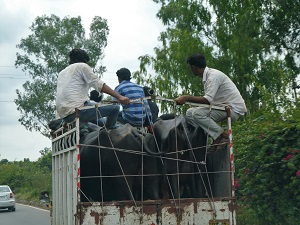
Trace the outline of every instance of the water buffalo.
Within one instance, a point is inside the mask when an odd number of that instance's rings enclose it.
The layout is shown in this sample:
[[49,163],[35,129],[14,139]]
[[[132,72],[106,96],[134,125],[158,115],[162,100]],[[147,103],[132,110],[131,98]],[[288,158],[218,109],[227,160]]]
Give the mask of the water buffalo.
[[[81,162],[81,201],[100,201],[129,200],[133,200],[136,195],[133,191],[133,184],[138,184],[139,187],[141,180],[137,179],[137,175],[142,173],[146,175],[149,174],[157,174],[156,158],[152,156],[157,154],[153,135],[149,133],[145,134],[128,124],[125,124],[116,129],[108,130],[102,129],[86,134],[81,140],[80,154]],[[144,199],[159,199],[158,190],[158,184],[157,177],[153,176],[145,176],[143,181],[144,187]],[[147,154],[142,156],[142,151]],[[142,196],[139,192],[138,196]]]
[[160,181],[161,187],[159,188],[161,191],[160,196],[163,198],[196,197],[203,197],[205,193],[203,186],[203,182],[199,174],[194,175],[193,172],[204,171],[204,166],[192,162],[198,162],[205,161],[205,154],[206,136],[202,128],[195,127],[188,123],[184,115],[179,115],[181,116],[169,117],[165,120],[160,120],[155,123],[153,127],[153,133],[157,141],[159,149],[166,153],[166,155],[158,160],[159,170],[164,174],[173,174],[171,175],[164,176],[164,180]]

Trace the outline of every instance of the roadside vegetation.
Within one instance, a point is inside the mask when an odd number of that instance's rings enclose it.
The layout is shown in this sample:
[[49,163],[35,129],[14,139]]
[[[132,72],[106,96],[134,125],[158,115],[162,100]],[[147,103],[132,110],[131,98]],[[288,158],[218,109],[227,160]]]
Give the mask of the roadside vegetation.
[[236,123],[233,127],[235,160],[235,182],[234,186],[238,202],[238,213],[237,217],[240,224],[245,225],[264,225],[262,224],[293,225],[298,224],[300,217],[299,213],[300,207],[300,113],[299,108],[294,110],[289,110],[286,116],[280,113],[274,113],[262,110]]
[[[0,184],[5,184],[9,185],[15,194],[17,202],[22,202],[26,204],[30,204],[38,206],[40,205],[41,192],[49,192],[51,197],[52,185],[52,158],[51,149],[46,148],[40,151],[41,157],[36,161],[30,161],[29,159],[25,159],[22,161],[15,161],[11,162],[5,159],[0,160]],[[45,206],[43,203],[41,206]]]

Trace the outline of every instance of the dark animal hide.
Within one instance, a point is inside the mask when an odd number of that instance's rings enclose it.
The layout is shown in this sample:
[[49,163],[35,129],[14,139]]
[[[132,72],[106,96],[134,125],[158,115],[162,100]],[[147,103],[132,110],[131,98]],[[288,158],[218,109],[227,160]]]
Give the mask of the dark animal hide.
[[[144,168],[142,168],[142,151],[151,153],[155,153],[156,149],[154,139],[151,134],[143,134],[138,130],[128,124],[126,124],[116,129],[110,130],[100,129],[86,135],[81,141],[82,146],[80,151],[81,161],[81,188],[82,190],[81,201],[100,201],[129,200],[133,200],[135,196],[141,196],[133,192],[133,182],[138,186],[141,185],[141,181],[135,177],[143,171],[146,174],[157,174],[156,158],[152,155],[148,154],[143,156],[144,164]],[[157,177],[153,176],[149,176],[144,178],[144,199],[159,199],[157,187],[158,185]]]

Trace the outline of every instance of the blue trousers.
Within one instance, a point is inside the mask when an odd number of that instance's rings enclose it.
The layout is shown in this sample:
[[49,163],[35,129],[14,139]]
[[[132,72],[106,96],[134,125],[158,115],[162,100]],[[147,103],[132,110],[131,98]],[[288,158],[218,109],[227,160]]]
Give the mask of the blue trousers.
[[[79,116],[80,122],[91,122],[96,124],[100,126],[104,126],[105,125],[108,129],[117,127],[116,126],[117,118],[120,110],[120,106],[118,105],[103,105],[105,106],[101,106],[88,109],[80,110],[79,112]],[[69,123],[75,120],[75,113],[73,113],[62,119],[66,122]],[[83,104],[86,106],[91,106],[97,104],[94,102],[90,101]]]

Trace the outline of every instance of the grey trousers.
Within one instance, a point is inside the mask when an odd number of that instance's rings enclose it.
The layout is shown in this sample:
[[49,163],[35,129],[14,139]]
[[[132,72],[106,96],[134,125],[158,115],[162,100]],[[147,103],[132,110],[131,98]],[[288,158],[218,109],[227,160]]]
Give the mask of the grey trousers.
[[[224,131],[225,130],[216,123],[223,121],[227,118],[227,112],[221,110],[211,109],[204,107],[195,107],[187,110],[186,114],[187,118],[191,124],[195,126],[199,126],[211,137],[215,140],[218,136],[219,137]],[[236,113],[231,110],[231,121],[233,122],[237,120],[239,116],[240,115]]]

